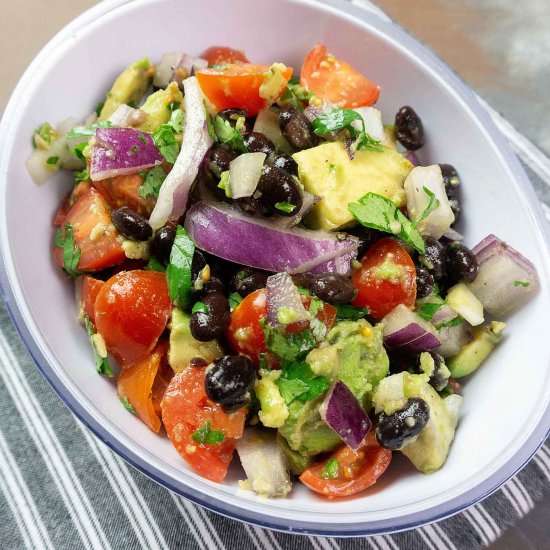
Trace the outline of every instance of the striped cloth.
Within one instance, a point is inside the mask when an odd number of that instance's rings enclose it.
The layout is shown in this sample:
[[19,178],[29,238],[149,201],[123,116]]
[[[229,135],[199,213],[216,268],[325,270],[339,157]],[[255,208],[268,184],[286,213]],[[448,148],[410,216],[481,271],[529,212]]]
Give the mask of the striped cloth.
[[[3,302],[0,300],[0,549],[124,549],[129,548],[166,549],[170,548],[194,549],[261,550],[300,549],[327,550],[372,548],[381,550],[416,549],[473,549],[485,547],[521,517],[528,513],[550,488],[550,447],[547,441],[528,466],[485,501],[450,519],[414,530],[392,535],[350,539],[338,539],[282,534],[243,524],[209,512],[168,491],[129,466],[94,437],[69,411],[42,377],[13,328]],[[522,161],[550,219],[550,160],[492,110],[493,119],[507,137]]]

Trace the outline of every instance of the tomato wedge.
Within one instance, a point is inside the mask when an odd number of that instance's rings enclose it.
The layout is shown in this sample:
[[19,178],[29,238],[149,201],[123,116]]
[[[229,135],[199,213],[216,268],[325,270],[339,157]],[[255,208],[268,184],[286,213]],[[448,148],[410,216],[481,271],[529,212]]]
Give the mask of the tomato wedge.
[[105,283],[102,281],[86,275],[82,276],[81,299],[81,306],[83,311],[90,318],[91,322],[95,324],[95,300],[101,288]]
[[[196,75],[203,92],[214,106],[219,110],[230,108],[239,108],[246,109],[249,115],[254,115],[267,106],[266,100],[260,96],[260,87],[264,83],[266,72],[270,70],[268,66],[245,63],[235,63],[214,68],[210,68],[197,71]],[[287,68],[283,74],[285,86],[281,86],[281,95],[292,74],[292,68]]]
[[167,342],[160,342],[151,353],[133,364],[127,366],[121,370],[117,380],[117,387],[118,395],[121,400],[127,400],[135,411],[137,416],[152,430],[158,434],[162,425],[160,417],[154,405],[152,389],[158,373],[161,362],[167,351]]
[[246,63],[250,63],[243,51],[234,49],[229,47],[219,46],[213,46],[203,52],[200,57],[208,61],[209,66],[223,64]]
[[[236,441],[242,437],[247,410],[242,408],[230,414],[225,413],[219,404],[212,402],[205,394],[205,369],[190,367],[172,377],[161,404],[162,416],[168,435],[179,454],[199,475],[215,482],[221,482],[225,477],[234,452]],[[212,443],[199,443],[191,437],[194,432],[207,427],[212,431],[223,433],[223,441]]]
[[[81,254],[77,268],[82,271],[98,271],[122,262],[126,257],[117,232],[111,222],[110,213],[111,209],[103,197],[92,187],[86,191],[68,211],[63,223],[72,225],[73,229],[75,246],[79,248]],[[63,248],[55,247],[54,252],[54,259],[59,266],[63,267]]]
[[318,43],[311,51],[306,58],[303,65],[301,75],[301,85],[318,96],[337,106],[347,108],[354,108],[373,105],[378,99],[380,92],[380,88],[347,63],[336,58],[327,51],[327,46]]
[[171,309],[171,305],[165,273],[141,270],[134,270],[119,273],[110,278],[100,289],[95,302],[96,329],[104,338],[107,348],[123,366],[136,362],[152,351],[166,326]]
[[398,304],[403,304],[412,309],[416,299],[416,271],[413,261],[405,248],[394,239],[389,237],[380,239],[370,247],[361,259],[361,267],[352,274],[351,280],[359,292],[352,303],[354,306],[365,307],[369,308],[371,316],[379,320],[395,308]]
[[[374,433],[372,430],[367,436],[364,444],[356,451],[351,450],[346,444],[341,447],[327,459],[306,469],[300,477],[300,481],[312,490],[326,497],[331,498],[348,496],[362,491],[374,484],[385,471],[391,462],[393,452],[380,446],[377,441]],[[335,475],[329,477],[326,472],[326,466],[329,460],[336,460]]]
[[74,204],[91,188],[91,182],[87,180],[76,183],[73,189],[69,192],[56,211],[54,218],[54,226],[59,227],[65,222],[68,213]]

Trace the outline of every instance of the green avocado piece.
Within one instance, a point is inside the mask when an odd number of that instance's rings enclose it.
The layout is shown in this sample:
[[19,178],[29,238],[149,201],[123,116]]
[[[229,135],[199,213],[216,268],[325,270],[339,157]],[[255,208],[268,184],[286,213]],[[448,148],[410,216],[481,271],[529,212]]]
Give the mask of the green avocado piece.
[[400,206],[405,204],[404,180],[412,169],[413,165],[398,152],[385,146],[381,152],[363,150],[357,151],[353,160],[349,157],[343,141],[325,142],[318,146],[295,153],[293,157],[298,165],[299,177],[306,191],[323,198],[311,208],[305,219],[306,224],[313,229],[333,230],[355,225],[356,221],[348,208],[348,204],[356,201],[367,193],[372,192],[390,199]]
[[499,342],[502,340],[505,323],[494,321],[486,325],[472,328],[473,335],[473,339],[463,347],[461,351],[456,355],[447,360],[447,366],[454,378],[458,378],[466,376],[475,371],[485,360],[491,353]]
[[169,106],[175,103],[181,108],[183,105],[183,96],[176,82],[171,82],[166,89],[157,91],[149,95],[140,109],[148,114],[144,122],[140,124],[137,128],[144,131],[154,133],[161,125],[169,122],[172,114]]
[[214,340],[207,342],[201,342],[197,340],[191,335],[190,326],[190,316],[182,311],[178,308],[174,307],[171,314],[171,318],[169,326],[170,332],[168,358],[168,362],[175,373],[181,372],[189,366],[191,359],[198,357],[202,358],[209,363],[218,358],[224,355],[223,351],[218,342]]
[[137,61],[125,69],[116,79],[111,89],[107,94],[105,103],[98,118],[98,121],[103,121],[108,119],[121,104],[137,104],[141,99],[151,84],[155,73],[155,66],[151,64],[147,58]]
[[260,410],[258,414],[259,419],[265,427],[277,428],[283,425],[289,414],[287,406],[281,395],[279,388],[276,382],[281,375],[281,370],[276,370],[272,371],[260,370],[261,377],[257,382],[255,388],[255,393],[260,405]]
[[312,464],[313,460],[311,457],[302,455],[298,452],[291,449],[286,440],[281,434],[277,434],[277,443],[283,455],[288,470],[293,474],[297,476],[301,475],[305,469],[307,469]]
[[441,468],[445,462],[455,433],[462,397],[454,394],[442,399],[429,383],[429,374],[411,374],[407,372],[402,372],[386,378],[380,382],[373,399],[376,414],[383,411],[387,414],[391,414],[403,408],[408,398],[422,398],[427,404],[430,411],[430,419],[424,428],[417,437],[403,446],[400,450],[413,464],[420,471],[427,474],[434,472]]

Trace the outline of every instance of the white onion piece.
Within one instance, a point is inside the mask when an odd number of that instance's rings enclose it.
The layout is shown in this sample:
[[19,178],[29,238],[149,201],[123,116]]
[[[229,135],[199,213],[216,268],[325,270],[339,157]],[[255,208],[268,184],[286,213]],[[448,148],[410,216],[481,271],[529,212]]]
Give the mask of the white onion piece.
[[389,348],[414,353],[431,350],[439,346],[440,342],[436,335],[436,332],[433,326],[402,304],[400,304],[383,318],[384,328],[384,344]]
[[276,431],[260,430],[248,427],[245,431],[243,436],[237,443],[236,448],[242,465],[250,485],[250,489],[263,497],[285,497],[290,491],[292,486],[282,453],[276,441]]
[[108,119],[112,126],[121,127],[132,127],[137,126],[146,120],[148,114],[142,110],[133,108],[125,104],[120,104],[117,108],[110,116]]
[[446,297],[447,304],[463,318],[473,326],[476,326],[482,324],[484,320],[483,309],[483,305],[471,290],[463,283],[458,283],[449,290]]
[[506,243],[494,235],[490,235],[484,239],[472,250],[478,262],[478,272],[475,280],[467,286],[474,293],[487,311],[496,317],[503,317],[522,305],[538,292],[540,284],[535,267],[530,261]]
[[[366,133],[374,139],[378,141],[383,141],[385,138],[385,131],[383,126],[381,113],[378,109],[371,107],[360,107],[353,110],[363,118]],[[363,129],[360,121],[356,120],[351,123],[353,127],[360,131]]]
[[297,225],[313,206],[315,204],[321,200],[321,197],[312,194],[306,191],[302,191],[302,206],[298,212],[292,216],[274,216],[270,219],[273,226],[283,229],[287,229]]
[[184,101],[186,117],[182,147],[174,165],[161,187],[158,199],[149,221],[154,230],[160,228],[169,220],[178,220],[186,210],[189,192],[191,186],[197,174],[202,161],[213,141],[208,132],[204,103],[205,99],[196,77],[190,77],[184,81],[185,96]]
[[245,153],[240,155],[230,163],[230,179],[231,197],[234,199],[246,197],[250,197],[255,191],[262,173],[263,164],[267,155],[261,152],[255,152],[251,153]]
[[300,295],[289,274],[284,272],[267,277],[266,291],[267,297],[266,296],[267,315],[268,323],[272,326],[276,326],[283,325],[295,322],[308,320],[310,316],[303,304]]
[[447,239],[449,241],[453,242],[458,241],[462,241],[464,240],[464,236],[453,228],[449,228],[443,235],[443,238]]
[[432,350],[445,358],[451,357],[457,354],[472,338],[471,325],[465,321],[457,325],[450,327],[443,327],[439,329],[437,335],[440,342],[440,346]]
[[183,71],[183,75],[192,76],[196,71],[208,68],[208,62],[206,59],[195,57],[190,56],[184,53],[182,57],[176,66],[174,73],[171,80],[174,81],[180,81],[181,79],[178,75],[178,70]]
[[426,218],[418,223],[417,228],[423,236],[429,236],[439,239],[449,228],[454,219],[454,215],[452,211],[446,193],[441,170],[438,164],[427,167],[417,166],[410,172],[405,181],[404,186],[406,193],[408,214],[412,221],[420,218],[428,205],[430,198],[424,190],[424,186],[434,194],[438,202],[438,206],[429,213]]
[[156,67],[156,70],[153,82],[154,86],[164,89],[168,86],[172,78],[172,76],[176,67],[182,59],[184,55],[182,52],[172,52],[163,54],[161,61]]
[[293,153],[293,149],[281,132],[278,121],[278,117],[275,112],[268,108],[269,109],[262,109],[257,115],[253,129],[253,132],[258,132],[264,134],[276,147],[280,151],[284,153],[291,154]]

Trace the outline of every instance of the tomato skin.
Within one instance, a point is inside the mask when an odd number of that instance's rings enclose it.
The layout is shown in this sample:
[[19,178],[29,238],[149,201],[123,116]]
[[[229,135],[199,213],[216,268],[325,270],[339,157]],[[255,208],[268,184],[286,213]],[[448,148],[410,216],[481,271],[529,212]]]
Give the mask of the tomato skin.
[[[376,440],[375,434],[372,430],[367,436],[364,444],[356,451],[351,450],[347,445],[343,445],[327,459],[308,468],[301,474],[300,479],[309,489],[330,499],[352,495],[362,491],[373,485],[389,466],[392,458],[392,452],[380,446]],[[338,476],[334,479],[326,479],[322,477],[323,469],[325,465],[331,458],[335,458],[339,463]]]
[[[260,87],[264,81],[265,74],[269,67],[262,65],[256,65],[245,63],[239,63],[217,68],[210,68],[197,71],[196,75],[202,90],[214,106],[219,110],[230,108],[245,108],[250,116],[257,114],[260,110],[266,107],[266,100],[260,96]],[[292,68],[287,68],[283,75],[287,83],[292,75]]]
[[152,389],[157,376],[162,359],[166,354],[168,346],[167,341],[159,343],[152,352],[134,363],[123,368],[120,372],[117,381],[117,391],[120,399],[127,399],[136,412],[137,416],[153,431],[159,433],[161,426],[161,420],[154,406]]
[[66,196],[59,206],[55,214],[53,224],[57,227],[63,225],[66,219],[68,212],[77,201],[81,197],[90,189],[92,183],[88,180],[86,180],[78,183]]
[[245,63],[249,63],[249,61],[242,50],[236,50],[230,47],[218,46],[212,46],[203,52],[200,57],[208,61],[209,66],[224,64]]
[[318,96],[337,106],[347,108],[354,108],[373,105],[378,99],[380,92],[380,88],[365,77],[361,73],[344,61],[337,59],[328,52],[326,46],[318,43],[307,56],[302,67],[301,78],[301,85]]
[[100,290],[105,283],[102,281],[86,275],[82,276],[81,299],[81,306],[84,313],[90,318],[91,322],[95,324],[95,301]]
[[125,366],[140,360],[154,348],[167,323],[171,309],[171,305],[165,273],[139,270],[118,273],[110,278],[100,289],[95,302],[96,329],[104,338],[107,348],[121,365]]
[[[110,214],[111,210],[104,198],[92,187],[80,197],[67,213],[63,223],[72,225],[73,229],[75,245],[80,249],[81,254],[77,269],[84,271],[98,271],[122,262],[126,257],[119,240],[119,236],[111,222]],[[55,247],[53,252],[55,262],[63,268],[63,249]],[[93,229],[104,226],[105,230],[101,232],[92,240],[91,235]]]
[[[247,410],[243,408],[229,414],[224,412],[220,405],[210,400],[205,394],[205,369],[190,367],[172,377],[161,403],[162,416],[168,435],[177,451],[187,464],[203,477],[215,482],[221,482],[225,477],[234,452],[236,441],[242,437]],[[210,421],[210,430],[224,433],[224,441],[219,444],[198,443],[191,438],[191,434],[203,426]]]
[[392,238],[383,238],[372,245],[361,259],[361,267],[352,274],[351,280],[359,292],[352,303],[354,306],[365,307],[369,308],[371,316],[378,320],[382,318],[399,304],[403,304],[411,309],[415,306],[416,294],[416,269],[410,256],[402,245]]

